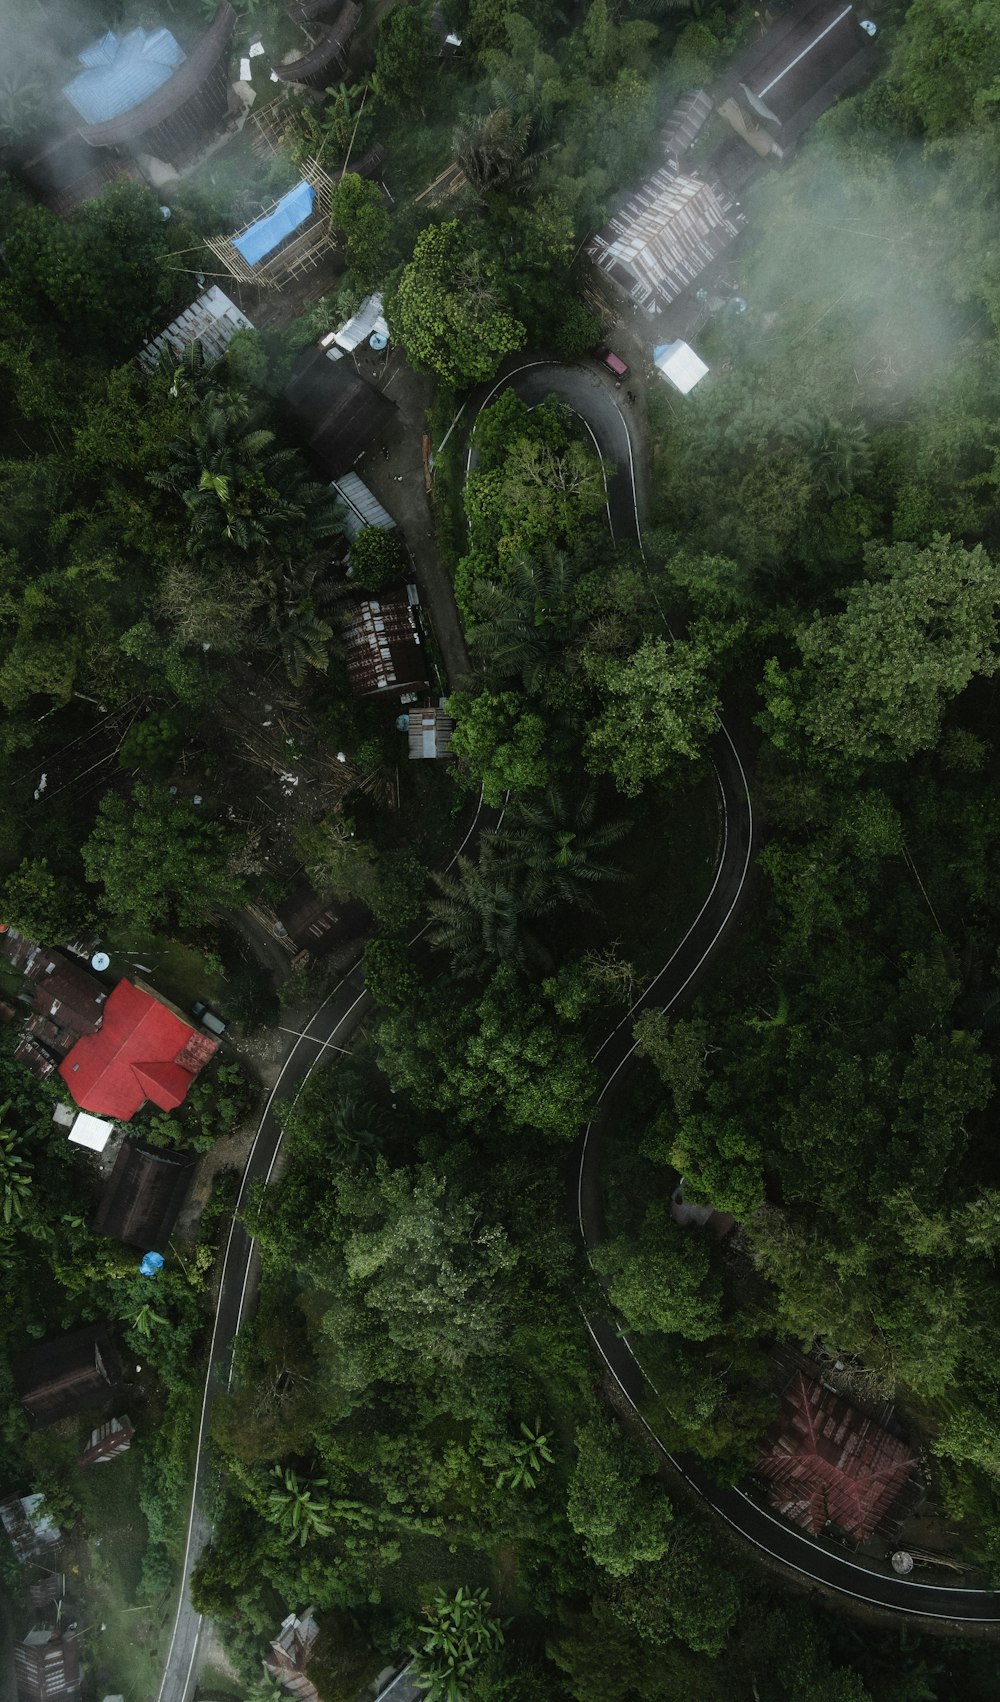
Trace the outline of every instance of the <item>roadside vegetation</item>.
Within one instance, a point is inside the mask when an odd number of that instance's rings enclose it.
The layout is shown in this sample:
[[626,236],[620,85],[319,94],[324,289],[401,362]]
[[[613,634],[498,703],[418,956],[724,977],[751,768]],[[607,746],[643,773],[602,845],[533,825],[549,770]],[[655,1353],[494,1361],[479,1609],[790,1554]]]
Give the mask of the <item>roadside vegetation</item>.
[[[144,187],[120,183],[64,219],[0,176],[0,772],[0,922],[51,944],[98,932],[120,961],[141,951],[180,1000],[219,999],[245,1042],[317,995],[322,965],[283,979],[251,946],[245,907],[272,907],[303,877],[338,911],[355,904],[374,1017],[283,1113],[288,1166],[241,1209],[262,1254],[262,1291],[212,1427],[214,1529],[191,1594],[216,1625],[248,1699],[282,1618],[314,1605],[323,1631],[310,1674],[324,1702],[352,1702],[387,1660],[412,1658],[433,1702],[903,1701],[993,1694],[993,1664],[977,1645],[884,1632],[788,1589],[713,1524],[618,1407],[593,1358],[582,1313],[611,1308],[656,1382],[643,1413],[668,1448],[694,1451],[724,1483],[744,1480],[775,1409],[774,1348],[811,1349],[897,1418],[924,1458],[931,1511],[964,1578],[1000,1584],[1000,1432],[995,1415],[1000,1184],[994,1137],[1000,970],[997,672],[1000,655],[996,122],[1000,5],[881,0],[879,75],[815,126],[794,157],[747,188],[748,231],[729,258],[746,311],[707,308],[697,341],[712,376],[685,399],[654,386],[647,397],[651,490],[643,550],[609,537],[605,467],[567,409],[502,393],[477,415],[471,391],[521,349],[569,361],[606,333],[610,311],[579,255],[622,189],[658,161],[656,133],[676,96],[709,81],[760,23],[751,5],[548,5],[446,0],[440,16],[463,50],[447,58],[427,6],[403,3],[367,20],[349,79],[315,97],[263,91],[283,129],[280,152],[262,157],[242,137],[177,187],[168,224]],[[216,1254],[236,1199],[230,1171],[154,1280],[88,1223],[99,1179],[51,1120],[60,1093],[16,1064],[11,1024],[0,1030],[0,1286],[5,1354],[95,1319],[109,1319],[129,1365],[130,1454],[82,1477],[83,1420],[32,1433],[0,1369],[0,1496],[43,1490],[106,1640],[91,1675],[109,1690],[151,1690],[176,1585]],[[405,766],[389,710],[351,702],[341,640],[352,591],[401,583],[409,557],[396,535],[363,533],[349,560],[340,511],[297,444],[281,396],[296,354],[377,287],[405,359],[433,383],[432,443],[469,409],[435,469],[434,513],[472,664],[450,687],[454,764]],[[255,216],[311,154],[334,168],[381,142],[392,196],[348,170],[334,196],[344,269],[323,302],[290,304],[210,367],[197,349],[146,370],[133,357],[214,268],[203,239]],[[712,883],[720,836],[711,750],[722,709],[752,761],[760,856],[741,924],[687,1006],[638,1019],[639,1061],[612,1103],[602,1177],[610,1237],[588,1265],[566,1202],[575,1141],[601,1086],[593,1054],[679,940]],[[141,1114],[132,1127],[151,1143],[205,1153],[254,1114],[252,1048],[206,1072],[177,1115]],[[3,164],[37,121],[45,48],[30,27],[0,87]],[[670,1217],[679,1178],[688,1201],[732,1216],[725,1240]],[[238,38],[296,39],[271,0],[241,14]],[[445,867],[480,795],[484,830]],[[178,2],[178,29],[197,35],[201,10]],[[5,1551],[0,1576],[14,1593],[25,1581]],[[453,165],[452,193],[416,197]]]

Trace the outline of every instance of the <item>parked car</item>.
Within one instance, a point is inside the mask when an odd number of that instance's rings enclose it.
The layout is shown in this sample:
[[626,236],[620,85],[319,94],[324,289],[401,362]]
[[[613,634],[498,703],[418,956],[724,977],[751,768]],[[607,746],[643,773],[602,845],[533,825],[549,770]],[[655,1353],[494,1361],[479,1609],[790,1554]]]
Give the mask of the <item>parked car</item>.
[[192,1015],[199,1020],[202,1027],[212,1034],[220,1037],[225,1034],[227,1025],[202,1002],[198,1000],[192,1007]]
[[629,374],[630,369],[627,363],[613,352],[604,344],[598,344],[591,352],[591,357],[607,368],[615,377],[619,385],[623,378]]

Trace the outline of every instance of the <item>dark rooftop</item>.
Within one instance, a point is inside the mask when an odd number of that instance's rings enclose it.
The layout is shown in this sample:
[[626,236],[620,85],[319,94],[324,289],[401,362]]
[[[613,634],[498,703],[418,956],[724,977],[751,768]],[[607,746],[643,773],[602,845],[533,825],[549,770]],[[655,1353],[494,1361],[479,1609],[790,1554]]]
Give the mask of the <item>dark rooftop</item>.
[[360,375],[351,356],[330,360],[324,350],[314,345],[300,356],[285,392],[301,437],[323,475],[331,479],[346,471],[360,456],[376,433],[385,428],[394,411],[394,404]]
[[64,1417],[102,1403],[117,1386],[120,1375],[118,1356],[106,1328],[93,1325],[31,1348],[11,1361],[15,1388],[33,1428],[42,1428]]
[[148,1146],[137,1141],[125,1140],[93,1220],[93,1229],[144,1251],[163,1250],[186,1194],[195,1160],[193,1155]]

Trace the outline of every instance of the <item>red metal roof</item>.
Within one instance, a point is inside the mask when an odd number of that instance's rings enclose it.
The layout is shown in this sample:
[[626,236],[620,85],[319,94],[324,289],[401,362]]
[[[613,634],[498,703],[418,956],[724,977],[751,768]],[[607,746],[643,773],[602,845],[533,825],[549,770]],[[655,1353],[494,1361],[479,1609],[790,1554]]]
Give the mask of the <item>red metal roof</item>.
[[829,1521],[859,1542],[870,1537],[901,1492],[915,1465],[915,1456],[901,1439],[823,1386],[798,1372],[785,1393],[779,1418],[768,1435],[757,1463],[757,1471],[769,1481],[769,1499],[774,1507],[795,1524],[817,1536]]
[[164,1111],[173,1110],[183,1101],[195,1075],[217,1048],[213,1041],[193,1047],[194,1029],[154,997],[124,979],[112,991],[105,1006],[103,1024],[99,1032],[81,1037],[58,1068],[77,1105],[98,1115],[128,1121],[148,1099]]

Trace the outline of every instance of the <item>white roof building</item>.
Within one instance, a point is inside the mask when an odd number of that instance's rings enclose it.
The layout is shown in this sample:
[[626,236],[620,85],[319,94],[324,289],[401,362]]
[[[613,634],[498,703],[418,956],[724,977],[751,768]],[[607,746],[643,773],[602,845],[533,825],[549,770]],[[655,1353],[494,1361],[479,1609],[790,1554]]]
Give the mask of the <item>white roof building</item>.
[[320,341],[329,359],[340,359],[346,353],[350,353],[374,334],[385,339],[387,344],[389,337],[388,326],[383,313],[383,299],[381,294],[375,293],[365,298],[354,315],[340,328],[324,336]]
[[678,392],[686,395],[707,375],[710,369],[687,343],[678,339],[671,343],[657,346],[654,350],[654,365]]

